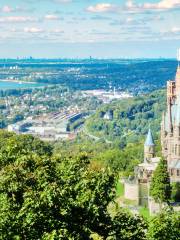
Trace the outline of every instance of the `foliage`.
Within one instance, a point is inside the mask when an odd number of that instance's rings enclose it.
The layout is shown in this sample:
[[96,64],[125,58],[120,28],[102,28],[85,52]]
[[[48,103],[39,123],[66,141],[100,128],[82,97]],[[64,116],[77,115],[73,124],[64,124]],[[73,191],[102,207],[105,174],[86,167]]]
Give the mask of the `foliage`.
[[125,240],[145,240],[146,238],[146,230],[147,226],[145,221],[139,216],[134,216],[126,211],[122,209],[116,214],[116,215],[113,222],[114,226],[114,232],[111,233],[111,237],[107,239],[110,240],[120,240],[118,239]]
[[0,219],[1,239],[51,239],[71,239],[69,238],[87,239],[93,231],[101,236],[107,236],[111,219],[107,211],[107,206],[113,198],[115,194],[112,190],[115,183],[113,175],[107,170],[94,170],[89,164],[88,158],[84,155],[75,158],[57,157],[52,157],[47,145],[40,141],[30,136],[20,136],[12,135],[7,139],[6,144],[1,148],[0,161]]
[[150,194],[154,199],[156,202],[161,203],[169,202],[171,195],[171,188],[169,174],[167,168],[167,162],[162,157],[158,165],[153,174],[151,183],[150,188]]
[[180,214],[179,212],[175,213],[171,211],[167,210],[165,210],[159,214],[152,219],[149,224],[149,227],[147,237],[148,240],[176,240],[180,239]]
[[171,184],[172,186],[172,192],[171,196],[172,200],[176,202],[180,202],[180,182],[176,182]]
[[116,193],[117,197],[125,196],[124,195],[124,184],[118,181],[116,188]]
[[[123,142],[125,146],[127,143],[135,143],[141,141],[142,135],[146,134],[150,124],[156,140],[158,136],[160,128],[161,117],[162,113],[165,109],[165,90],[160,90],[144,96],[115,101],[109,104],[104,105],[97,110],[95,114],[86,121],[85,126],[89,133],[99,137],[103,139],[107,139],[111,141],[119,141],[120,146]],[[110,111],[110,110],[114,112],[113,120],[107,120],[103,118],[105,112]]]
[[121,211],[113,218],[108,211],[109,204],[113,202],[115,196],[116,178],[108,168],[99,168],[94,161],[91,162],[86,154],[81,154],[69,156],[59,154],[58,156],[52,155],[52,147],[31,136],[25,135],[19,136],[1,131],[1,137],[5,139],[0,149],[0,227],[1,231],[0,235],[0,239],[26,239],[33,240],[40,239],[45,240],[72,239],[106,239],[113,236],[115,240],[122,236],[122,239],[134,239],[141,239],[136,236],[143,236],[143,231],[140,227],[145,225],[142,219]]
[[102,162],[106,165],[111,167],[111,169],[115,172],[121,172],[123,175],[128,176],[134,172],[134,168],[137,164],[141,163],[140,162],[143,158],[143,147],[142,143],[138,143],[140,144],[128,144],[124,149],[120,149],[116,147],[113,148],[105,151],[99,154],[98,153],[97,160],[98,160]]
[[148,220],[150,217],[149,209],[146,207],[141,207],[139,211],[140,215],[144,217],[144,218]]
[[90,157],[92,161],[94,161],[99,164],[103,167],[110,167],[113,172],[117,173],[121,173],[126,176],[132,175],[134,171],[134,167],[143,160],[143,143],[141,142],[134,144],[129,144],[121,150],[119,147],[120,146],[115,143],[110,144],[105,142],[101,140],[97,141],[94,141],[84,136],[79,136],[76,140],[69,142],[57,142],[55,145],[54,152],[57,154],[61,153],[64,154],[71,154],[75,155],[83,151],[87,152]]

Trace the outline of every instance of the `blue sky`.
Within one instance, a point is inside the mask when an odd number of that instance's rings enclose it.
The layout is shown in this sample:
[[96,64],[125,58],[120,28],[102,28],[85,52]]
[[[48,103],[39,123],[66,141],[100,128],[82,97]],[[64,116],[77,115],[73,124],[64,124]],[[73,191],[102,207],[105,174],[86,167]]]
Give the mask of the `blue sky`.
[[129,58],[148,57],[152,58],[161,57],[175,57],[177,48],[180,47],[180,0],[0,0],[0,58],[5,57],[29,57],[27,56],[54,58],[63,57],[82,58],[90,56],[100,58]]

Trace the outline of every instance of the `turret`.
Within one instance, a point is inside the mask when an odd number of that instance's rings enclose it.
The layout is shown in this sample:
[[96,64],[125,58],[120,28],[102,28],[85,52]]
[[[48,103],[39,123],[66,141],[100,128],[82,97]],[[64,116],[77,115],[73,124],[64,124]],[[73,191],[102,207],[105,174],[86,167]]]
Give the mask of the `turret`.
[[146,140],[144,146],[144,161],[147,162],[151,162],[151,157],[152,159],[155,155],[155,146],[153,138],[151,131],[151,129],[149,129]]
[[174,133],[175,131],[174,136],[179,138],[180,136],[180,95],[177,99],[177,109],[175,119],[174,126],[175,124],[174,129],[175,127],[174,131]]
[[164,140],[166,136],[165,123],[165,115],[164,111],[162,115],[161,128],[161,141],[162,149],[164,146]]
[[180,94],[180,66],[178,65],[175,79],[176,83],[176,96],[178,97]]
[[175,79],[176,83],[176,96],[179,96],[180,94],[180,49],[178,49],[177,54],[178,65]]

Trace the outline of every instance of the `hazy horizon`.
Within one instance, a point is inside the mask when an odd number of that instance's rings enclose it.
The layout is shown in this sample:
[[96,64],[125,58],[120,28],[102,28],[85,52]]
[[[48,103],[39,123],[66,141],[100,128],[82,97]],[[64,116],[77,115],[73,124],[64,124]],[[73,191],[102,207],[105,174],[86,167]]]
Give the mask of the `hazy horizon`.
[[175,58],[176,54],[176,50],[180,47],[180,24],[177,20],[180,14],[180,0],[81,0],[39,0],[38,2],[34,0],[1,0],[0,7],[0,58],[12,58],[32,56],[35,58],[87,58],[90,56],[97,58]]

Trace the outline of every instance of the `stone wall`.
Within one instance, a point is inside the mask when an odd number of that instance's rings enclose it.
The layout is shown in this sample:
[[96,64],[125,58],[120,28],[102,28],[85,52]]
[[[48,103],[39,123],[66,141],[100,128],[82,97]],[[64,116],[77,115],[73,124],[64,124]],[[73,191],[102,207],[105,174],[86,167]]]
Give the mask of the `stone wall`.
[[124,183],[124,197],[127,199],[131,200],[136,201],[137,204],[139,204],[139,187],[138,183],[134,182],[130,182],[126,181]]
[[153,198],[149,197],[148,205],[149,211],[149,212],[151,216],[156,214],[160,212],[160,205],[153,200]]

